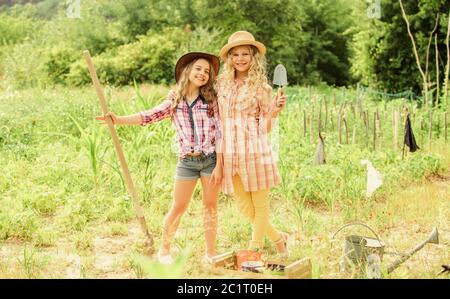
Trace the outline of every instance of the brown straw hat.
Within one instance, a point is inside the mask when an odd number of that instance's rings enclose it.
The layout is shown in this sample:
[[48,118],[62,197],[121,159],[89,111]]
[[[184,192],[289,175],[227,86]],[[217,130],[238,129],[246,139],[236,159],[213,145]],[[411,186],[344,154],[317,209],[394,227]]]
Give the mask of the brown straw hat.
[[219,54],[220,57],[224,60],[226,60],[229,50],[233,48],[234,47],[242,45],[252,45],[256,47],[262,56],[263,55],[264,55],[266,51],[264,44],[255,40],[255,39],[251,33],[246,31],[238,31],[234,33],[229,37],[228,42],[221,50]]
[[192,52],[185,54],[181,57],[179,59],[176,64],[175,71],[175,77],[177,84],[183,70],[188,64],[194,60],[199,58],[203,58],[211,62],[212,65],[214,69],[215,74],[217,75],[219,71],[220,65],[220,61],[218,57],[214,55],[206,53],[200,52]]

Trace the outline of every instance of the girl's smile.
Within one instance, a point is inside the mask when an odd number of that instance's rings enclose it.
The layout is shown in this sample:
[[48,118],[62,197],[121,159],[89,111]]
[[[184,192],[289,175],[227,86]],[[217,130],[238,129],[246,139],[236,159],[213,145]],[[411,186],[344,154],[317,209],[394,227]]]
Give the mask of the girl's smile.
[[238,72],[245,73],[249,70],[252,57],[250,50],[248,46],[239,46],[232,49],[232,60],[233,66]]
[[191,71],[189,75],[189,81],[193,84],[198,87],[204,86],[208,81],[209,79],[210,65],[208,61],[204,59],[198,59],[194,64]]

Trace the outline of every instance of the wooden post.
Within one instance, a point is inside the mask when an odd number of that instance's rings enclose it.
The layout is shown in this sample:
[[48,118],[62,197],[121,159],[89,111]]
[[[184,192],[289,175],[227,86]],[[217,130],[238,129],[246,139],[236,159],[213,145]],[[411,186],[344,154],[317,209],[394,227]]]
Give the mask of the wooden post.
[[326,132],[327,128],[328,114],[328,108],[327,101],[326,97],[324,97],[325,113],[324,131]]
[[306,113],[305,109],[303,109],[303,121],[304,119],[303,123],[304,131],[303,136],[306,137],[307,128],[307,124]]
[[336,104],[337,106],[336,101],[336,92],[335,91],[333,92],[334,98],[334,108],[336,111]]
[[314,125],[315,109],[315,105],[313,101],[312,105],[312,109],[310,117],[310,143],[313,144],[315,143],[314,132]]
[[379,142],[380,144],[381,138],[381,122],[379,110],[377,107],[376,114],[376,123],[375,121],[376,126],[377,138],[377,142]]
[[322,130],[321,118],[322,106],[322,100],[321,98],[319,105],[318,120],[318,132],[320,133]]
[[346,144],[350,143],[349,142],[348,133],[347,118],[347,113],[345,113],[343,120],[344,125],[345,129],[346,140]]
[[338,119],[337,123],[338,129],[338,143],[341,144],[342,144],[342,138],[341,125],[341,121],[342,115],[341,117],[342,108],[342,104],[341,106],[338,113]]
[[444,138],[446,144],[447,142],[447,112],[444,112]]
[[377,119],[376,121],[377,116],[375,111],[374,113],[374,117],[373,130],[373,148],[375,152],[376,148],[376,133],[377,135],[376,123]]
[[368,110],[364,111],[364,120],[365,130],[365,134],[366,146],[368,145],[369,131],[369,121]]
[[437,130],[436,135],[436,139],[439,139],[440,137],[440,115],[441,114],[437,113],[437,121],[436,126],[437,124],[436,132]]
[[428,110],[430,111],[429,120],[429,130],[428,134],[429,144],[429,148],[431,151],[432,137],[432,131],[433,115],[433,109]]
[[334,115],[334,110],[332,107],[330,110],[330,121],[331,131],[334,131],[335,127],[334,128],[334,123],[333,119]]

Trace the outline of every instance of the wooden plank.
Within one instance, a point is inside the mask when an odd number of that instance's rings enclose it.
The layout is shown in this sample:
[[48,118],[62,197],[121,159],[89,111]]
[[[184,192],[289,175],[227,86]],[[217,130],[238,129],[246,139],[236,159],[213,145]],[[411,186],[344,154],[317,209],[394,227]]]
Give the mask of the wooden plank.
[[312,266],[310,258],[304,258],[302,259],[297,261],[291,264],[285,268],[285,275],[289,278],[311,278],[312,276]]
[[237,270],[236,259],[236,252],[228,252],[223,254],[213,257],[213,263],[211,266],[210,271],[214,274],[222,276],[231,277],[243,278],[264,279],[279,279],[296,278],[294,279],[311,278],[312,276],[312,267],[310,258],[307,257],[300,260],[294,262],[285,267],[284,275],[276,275],[269,273],[259,273],[243,271]]
[[235,252],[231,251],[233,252],[229,252],[218,255],[212,258],[214,268],[215,267],[219,267],[223,268],[236,269],[236,261]]

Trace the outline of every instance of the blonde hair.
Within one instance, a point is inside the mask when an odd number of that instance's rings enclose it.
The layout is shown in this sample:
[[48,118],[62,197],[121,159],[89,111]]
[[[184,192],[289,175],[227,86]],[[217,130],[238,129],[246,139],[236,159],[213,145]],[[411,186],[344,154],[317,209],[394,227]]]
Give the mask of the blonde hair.
[[[248,47],[252,55],[252,58],[250,63],[250,67],[248,71],[248,76],[247,81],[250,89],[255,89],[267,86],[268,82],[267,78],[266,65],[266,59],[264,55],[261,55],[256,47],[251,45],[244,45]],[[230,82],[234,81],[235,77],[235,70],[233,66],[232,57],[233,52],[236,47],[233,47],[227,54],[227,59],[225,60],[224,69],[219,78],[220,81]]]
[[171,110],[172,116],[174,112],[179,103],[183,100],[186,95],[189,84],[189,75],[192,69],[194,64],[200,59],[204,59],[208,61],[210,69],[209,70],[209,78],[207,83],[199,88],[199,93],[206,101],[208,105],[208,115],[211,117],[213,114],[213,109],[217,102],[217,93],[214,88],[214,84],[216,77],[215,71],[211,62],[204,58],[198,58],[188,63],[181,73],[177,86],[175,90],[176,96],[172,101]]

